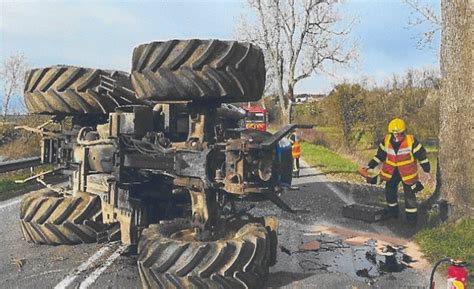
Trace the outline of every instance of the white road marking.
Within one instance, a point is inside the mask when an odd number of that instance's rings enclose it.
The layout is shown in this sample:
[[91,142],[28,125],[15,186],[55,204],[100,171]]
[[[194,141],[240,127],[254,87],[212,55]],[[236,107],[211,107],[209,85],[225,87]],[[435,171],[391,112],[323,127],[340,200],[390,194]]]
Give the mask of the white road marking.
[[22,197],[18,197],[8,202],[2,203],[0,205],[0,210],[4,210],[2,209],[12,206],[21,202]]
[[103,272],[120,256],[127,247],[126,245],[122,245],[111,255],[110,255],[103,265],[102,265],[93,272],[80,284],[79,289],[85,289],[92,285]]
[[63,289],[65,288],[73,282],[78,276],[80,274],[88,269],[93,265],[93,263],[101,257],[110,250],[110,247],[106,246],[104,247],[103,247],[94,254],[86,261],[81,264],[75,269],[68,274],[68,276],[55,286],[54,289]]
[[52,270],[43,272],[36,274],[31,275],[24,278],[27,279],[36,278],[42,276],[55,273],[59,273],[63,271],[62,269],[57,269],[59,270]]

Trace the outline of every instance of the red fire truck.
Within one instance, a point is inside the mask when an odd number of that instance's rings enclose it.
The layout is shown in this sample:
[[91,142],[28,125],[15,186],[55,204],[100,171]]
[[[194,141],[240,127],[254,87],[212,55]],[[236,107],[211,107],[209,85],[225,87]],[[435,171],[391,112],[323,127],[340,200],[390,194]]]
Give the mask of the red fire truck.
[[244,107],[244,108],[246,112],[245,123],[245,127],[249,129],[255,129],[261,131],[266,131],[267,129],[268,113],[266,109],[262,107],[258,106],[246,106],[248,107]]

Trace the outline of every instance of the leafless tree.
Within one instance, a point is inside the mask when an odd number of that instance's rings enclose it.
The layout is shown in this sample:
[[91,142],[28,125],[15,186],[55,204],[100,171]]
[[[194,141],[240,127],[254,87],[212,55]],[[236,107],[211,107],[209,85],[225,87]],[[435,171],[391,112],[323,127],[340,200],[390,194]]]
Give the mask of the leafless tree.
[[440,190],[443,197],[448,201],[452,208],[450,216],[451,220],[455,221],[463,217],[474,217],[474,179],[472,175],[474,168],[474,144],[473,140],[474,130],[474,118],[473,79],[474,64],[472,56],[474,39],[473,28],[473,15],[474,9],[472,1],[463,1],[441,0],[442,7],[441,60],[441,70],[442,80],[440,102],[439,164],[441,185]]
[[415,16],[409,19],[408,25],[416,27],[423,26],[428,28],[418,37],[417,46],[419,48],[424,48],[432,43],[435,36],[440,31],[441,27],[441,20],[440,16],[433,7],[423,3],[419,0],[401,0],[412,9],[412,16]]
[[271,86],[278,98],[278,102],[281,108],[283,120],[288,120],[290,111],[290,105],[294,98],[294,89],[298,82],[311,76],[325,71],[326,65],[330,63],[347,64],[354,60],[357,56],[355,43],[349,40],[349,35],[355,20],[346,21],[339,15],[336,6],[339,1],[335,0],[305,0],[301,1],[291,0],[247,0],[247,5],[255,14],[254,21],[243,16],[239,22],[235,34],[238,39],[255,43],[264,49],[268,74]]
[[474,132],[472,87],[473,72],[472,49],[473,45],[472,22],[473,8],[472,1],[466,1],[440,0],[441,16],[438,16],[433,8],[423,4],[418,0],[402,0],[414,9],[418,19],[411,23],[417,25],[428,24],[431,28],[423,34],[418,43],[422,47],[430,44],[436,32],[441,31],[440,65],[441,73],[441,87],[439,100],[440,112],[439,135],[439,158],[437,179],[440,195],[450,204],[450,220],[455,221],[463,217],[474,217],[474,178],[472,178],[472,172],[474,168],[472,136]]
[[12,55],[5,59],[3,61],[0,68],[0,78],[2,83],[3,91],[3,102],[2,106],[3,110],[3,122],[5,122],[9,110],[9,106],[13,98],[18,97],[21,93],[23,87],[25,75],[28,66],[27,59],[25,55],[21,53],[16,54]]

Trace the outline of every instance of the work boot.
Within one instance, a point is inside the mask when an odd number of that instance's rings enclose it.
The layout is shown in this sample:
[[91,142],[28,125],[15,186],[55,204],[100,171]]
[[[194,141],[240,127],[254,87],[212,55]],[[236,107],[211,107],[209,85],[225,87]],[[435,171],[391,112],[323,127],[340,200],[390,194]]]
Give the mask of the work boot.
[[395,207],[389,207],[385,208],[383,212],[382,219],[385,220],[394,218],[394,219],[398,218],[399,214],[399,207],[397,206],[393,206]]
[[406,220],[408,224],[412,225],[416,225],[417,221],[417,213],[412,213],[406,212]]

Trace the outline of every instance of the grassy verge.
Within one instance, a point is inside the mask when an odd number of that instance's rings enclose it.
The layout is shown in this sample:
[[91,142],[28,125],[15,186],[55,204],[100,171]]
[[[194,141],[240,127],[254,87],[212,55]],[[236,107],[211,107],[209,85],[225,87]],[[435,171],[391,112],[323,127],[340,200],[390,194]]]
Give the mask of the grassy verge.
[[[444,224],[437,227],[420,231],[415,237],[415,241],[419,244],[424,254],[431,262],[435,262],[440,259],[446,257],[463,260],[471,264],[468,269],[471,273],[474,269],[474,219],[470,218],[461,221],[455,224]],[[474,276],[471,274],[469,281],[470,283],[474,282]]]
[[30,183],[15,183],[15,180],[22,180],[45,171],[50,170],[54,167],[51,165],[44,165],[36,167],[32,172],[30,169],[25,169],[3,174],[0,174],[0,195],[4,200],[6,197],[5,195],[13,193],[27,186]]
[[13,191],[21,188],[25,186],[25,184],[17,184],[11,179],[8,179],[4,180],[0,180],[0,194],[3,193]]
[[306,142],[303,142],[301,145],[302,155],[303,159],[309,163],[310,165],[318,167],[323,173],[350,180],[360,180],[356,172],[358,165],[353,161],[321,145],[317,145]]
[[6,193],[20,189],[27,185],[24,183],[15,183],[15,180],[21,180],[26,178],[32,175],[30,171],[25,169],[26,170],[22,170],[7,174],[0,175],[0,194],[2,194]]

